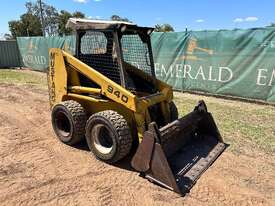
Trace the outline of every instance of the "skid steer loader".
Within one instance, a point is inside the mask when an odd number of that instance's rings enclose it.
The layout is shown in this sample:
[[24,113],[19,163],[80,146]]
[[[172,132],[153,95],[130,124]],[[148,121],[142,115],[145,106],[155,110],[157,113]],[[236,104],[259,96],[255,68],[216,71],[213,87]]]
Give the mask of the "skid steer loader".
[[49,69],[48,78],[50,102],[52,113],[52,126],[58,138],[64,143],[70,145],[76,144],[85,137],[89,148],[97,158],[108,163],[115,163],[128,155],[132,147],[137,144],[131,163],[133,168],[151,181],[180,194],[185,194],[192,186],[200,176],[215,160],[225,149],[225,145],[211,114],[207,110],[205,103],[201,100],[193,111],[185,116],[178,119],[178,112],[173,100],[172,88],[155,77],[154,66],[150,38],[153,28],[143,27],[130,23],[115,21],[86,20],[82,19],[69,19],[67,26],[76,31],[76,47],[74,56],[60,49],[52,48],[49,52]]

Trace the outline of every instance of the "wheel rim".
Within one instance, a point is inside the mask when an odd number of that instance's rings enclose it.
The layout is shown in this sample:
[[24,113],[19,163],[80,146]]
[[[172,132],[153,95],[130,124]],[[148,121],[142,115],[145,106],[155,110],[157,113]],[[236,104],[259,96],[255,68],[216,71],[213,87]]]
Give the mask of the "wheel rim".
[[108,154],[112,151],[113,147],[113,141],[111,136],[111,132],[109,130],[105,125],[101,124],[97,124],[92,128],[92,132],[93,142],[95,147],[100,153],[104,154]]
[[55,122],[56,128],[58,133],[64,137],[67,138],[70,136],[71,130],[71,126],[70,121],[66,114],[62,111],[58,111],[57,113],[56,111]]

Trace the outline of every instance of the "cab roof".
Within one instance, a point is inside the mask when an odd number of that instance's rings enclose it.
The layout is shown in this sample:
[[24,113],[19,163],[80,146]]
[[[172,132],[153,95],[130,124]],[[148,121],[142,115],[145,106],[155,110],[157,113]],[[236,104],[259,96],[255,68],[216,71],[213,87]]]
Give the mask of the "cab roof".
[[67,23],[65,27],[70,28],[74,30],[98,30],[113,29],[117,29],[121,28],[125,25],[126,27],[135,28],[150,29],[154,29],[150,27],[138,27],[138,25],[130,22],[120,21],[102,20],[83,19],[79,18],[70,18]]

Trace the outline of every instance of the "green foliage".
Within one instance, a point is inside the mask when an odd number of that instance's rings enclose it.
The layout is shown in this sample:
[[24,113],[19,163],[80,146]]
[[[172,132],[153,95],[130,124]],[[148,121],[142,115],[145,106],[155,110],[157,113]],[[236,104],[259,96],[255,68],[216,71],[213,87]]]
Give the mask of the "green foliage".
[[127,18],[123,18],[117,15],[112,15],[111,18],[111,20],[115,21],[119,21],[132,22]]
[[56,8],[43,2],[41,2],[42,12],[42,20],[41,17],[41,13],[39,1],[38,0],[35,2],[30,2],[32,1],[26,2],[25,6],[27,10],[27,13],[29,13],[35,16],[41,20],[41,23],[43,20],[43,25],[46,35],[51,36],[58,34],[58,12]]
[[[43,36],[43,27],[46,36],[53,36],[58,35],[62,36],[66,35],[70,35],[72,31],[71,29],[67,29],[66,26],[68,19],[73,17],[78,18],[85,18],[85,14],[79,11],[74,11],[76,12],[71,13],[65,10],[58,12],[56,8],[41,1],[42,15],[41,17],[40,1],[38,0],[33,2],[28,0],[25,4],[26,10],[25,14],[21,15],[20,20],[15,20],[9,21],[9,27],[12,37],[10,38],[15,38],[21,36]],[[119,21],[132,22],[127,18],[123,18],[117,15],[112,15],[111,20]]]
[[67,35],[71,34],[72,30],[67,28],[66,29],[66,24],[69,18],[75,17],[76,18],[85,18],[85,14],[84,14],[81,12],[77,11],[72,14],[70,12],[63,10],[61,10],[59,14],[58,23],[58,31],[59,35]]
[[79,18],[85,18],[85,14],[79,11],[75,11],[72,15],[72,17]]
[[42,29],[41,24],[39,18],[35,16],[30,13],[27,13],[20,16],[20,20],[16,21],[11,21],[8,23],[11,34],[13,38],[20,36],[41,36],[42,34]]
[[[40,4],[38,0],[34,2],[27,1],[25,5],[27,12],[20,17],[20,20],[14,20],[9,22],[9,28],[13,39],[19,36],[42,36],[43,32],[42,27],[44,27],[45,34],[48,36],[63,35],[67,35],[71,34],[71,30],[65,27],[67,22],[69,18],[73,17],[80,18],[85,18],[85,14],[81,12],[77,11],[71,14],[71,13],[62,9],[59,13],[56,8],[41,1],[42,13],[42,19],[41,16]],[[43,22],[43,26],[42,23],[40,23]]]
[[[30,2],[26,2],[25,6],[27,10],[25,14],[21,15],[20,20],[14,20],[9,22],[9,25],[10,31],[13,37],[14,38],[18,36],[39,36],[43,35],[43,31],[42,29],[44,26],[44,30],[46,34],[46,35],[51,36],[58,34],[58,12],[53,6],[45,4],[46,3],[41,2],[42,12],[42,20],[41,17],[41,13],[39,1],[33,2],[28,1]],[[42,24],[41,22],[43,22],[43,26]]]
[[275,27],[275,23],[269,23],[271,24],[265,27]]
[[66,22],[67,24],[68,19],[72,17],[71,13],[67,12],[69,11],[61,10],[59,14],[58,25],[59,36],[60,35],[67,35],[71,33],[71,29],[67,29],[66,26]]
[[153,31],[160,32],[174,32],[174,28],[169,24],[161,24],[163,25],[158,24],[156,25],[155,26],[155,30]]

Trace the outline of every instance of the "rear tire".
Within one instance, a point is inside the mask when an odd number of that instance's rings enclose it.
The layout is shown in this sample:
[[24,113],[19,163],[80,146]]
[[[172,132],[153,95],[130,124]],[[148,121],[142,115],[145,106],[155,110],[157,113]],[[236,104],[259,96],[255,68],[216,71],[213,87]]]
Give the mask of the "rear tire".
[[86,126],[86,137],[87,143],[90,149],[95,156],[99,159],[106,162],[110,163],[114,163],[125,157],[130,151],[132,146],[133,141],[131,135],[127,122],[121,115],[114,111],[110,110],[99,112],[91,116],[88,120]]
[[172,122],[178,119],[178,110],[174,102],[173,101],[169,103],[170,113],[170,118],[171,122]]
[[53,107],[51,116],[52,118],[52,125],[55,133],[61,142],[62,142],[69,145],[73,145],[79,142],[84,139],[85,133],[86,118],[86,114],[84,109],[78,102],[71,100],[67,101],[65,101],[58,104]]

